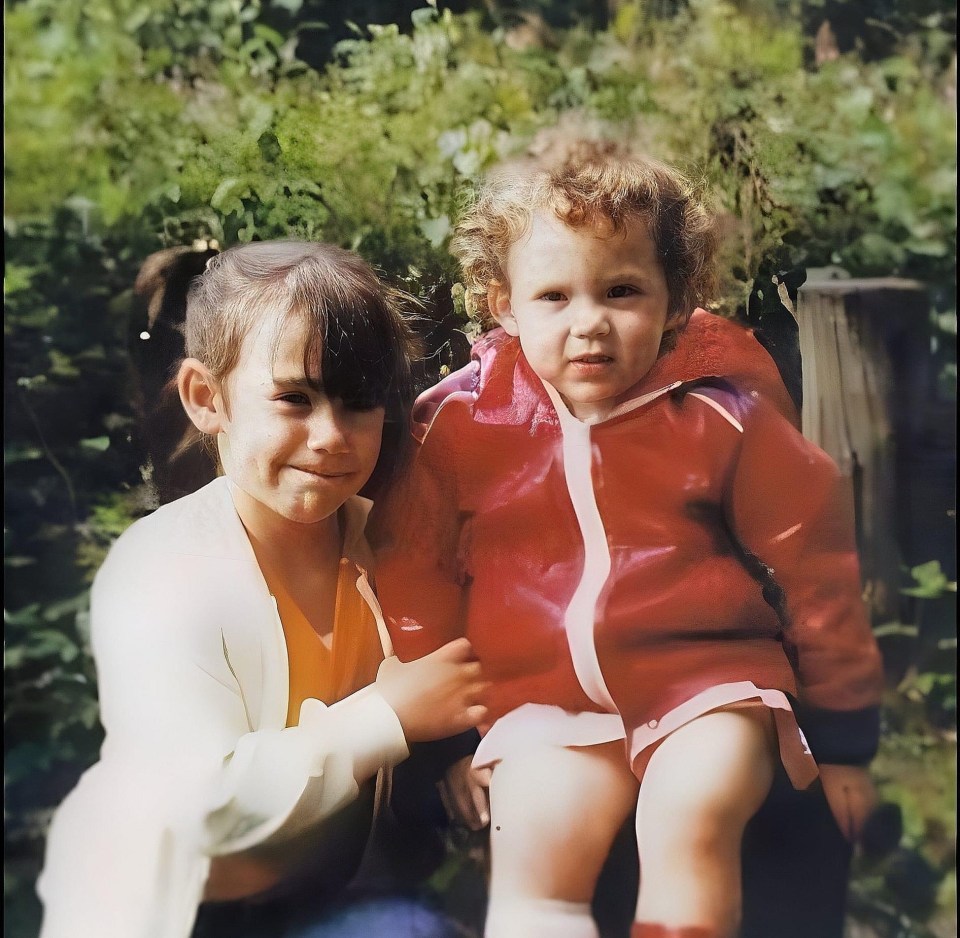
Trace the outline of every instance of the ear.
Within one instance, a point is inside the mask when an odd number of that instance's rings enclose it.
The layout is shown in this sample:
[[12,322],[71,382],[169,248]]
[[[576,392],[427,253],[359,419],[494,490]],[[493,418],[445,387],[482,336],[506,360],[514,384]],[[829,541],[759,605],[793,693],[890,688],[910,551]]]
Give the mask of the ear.
[[509,288],[498,280],[491,280],[488,285],[487,294],[488,308],[492,316],[508,334],[515,337],[519,335],[519,327],[511,306]]
[[220,390],[220,384],[213,376],[207,367],[195,358],[187,358],[181,364],[177,377],[177,387],[182,404],[189,418],[201,433],[211,436],[215,436],[224,429],[224,413],[223,400]]

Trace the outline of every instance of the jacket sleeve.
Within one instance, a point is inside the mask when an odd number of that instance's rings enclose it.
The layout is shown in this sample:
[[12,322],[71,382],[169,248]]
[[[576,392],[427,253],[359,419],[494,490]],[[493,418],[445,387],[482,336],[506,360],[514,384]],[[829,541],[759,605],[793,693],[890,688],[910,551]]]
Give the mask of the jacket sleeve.
[[[306,701],[297,727],[262,729],[258,703],[216,623],[231,615],[229,579],[251,572],[185,554],[159,559],[142,550],[129,550],[121,538],[98,575],[92,592],[91,621],[105,739],[99,762],[90,769],[55,814],[48,837],[45,866],[37,887],[45,907],[42,938],[188,938],[213,857],[302,833],[357,796],[360,781],[408,754],[398,717],[372,686],[328,708],[317,701]],[[279,624],[250,621],[248,673],[256,664],[261,642]],[[197,582],[216,583],[205,595]]]
[[729,491],[728,513],[734,534],[746,551],[764,565],[785,627],[785,645],[797,671],[800,697],[796,713],[817,760],[826,763],[865,763],[875,754],[879,735],[879,702],[883,679],[881,660],[861,597],[861,585],[856,547],[851,486],[828,455],[805,438],[765,400],[754,398],[741,410],[742,436]]
[[377,592],[398,658],[405,661],[421,657],[463,634],[462,608],[465,596],[460,549],[461,520],[458,475],[463,461],[458,426],[463,430],[465,409],[460,402],[448,402],[434,418],[422,442],[414,449],[397,486],[374,507],[372,539],[375,547]]

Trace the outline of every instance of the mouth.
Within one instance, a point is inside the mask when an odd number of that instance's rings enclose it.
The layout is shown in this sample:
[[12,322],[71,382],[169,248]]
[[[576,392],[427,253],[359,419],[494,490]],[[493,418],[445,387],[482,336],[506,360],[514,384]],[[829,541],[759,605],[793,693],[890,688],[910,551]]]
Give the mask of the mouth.
[[579,370],[584,370],[588,371],[599,370],[608,365],[612,364],[614,360],[612,357],[602,354],[583,354],[569,360],[573,366]]
[[300,466],[290,466],[297,471],[315,478],[327,480],[333,480],[342,479],[354,475],[353,471],[319,469],[313,469]]

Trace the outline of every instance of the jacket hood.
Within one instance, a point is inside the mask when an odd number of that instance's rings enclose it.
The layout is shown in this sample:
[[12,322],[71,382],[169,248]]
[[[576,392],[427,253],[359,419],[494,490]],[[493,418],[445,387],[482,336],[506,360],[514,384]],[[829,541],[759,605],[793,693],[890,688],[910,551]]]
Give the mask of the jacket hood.
[[[733,384],[741,392],[763,397],[794,425],[799,427],[799,415],[773,360],[749,328],[698,308],[678,338],[675,348],[661,356],[647,375],[628,392],[623,403],[683,384],[719,380]],[[538,426],[559,424],[556,412],[544,387],[523,356],[518,339],[497,328],[481,336],[473,345],[470,364],[444,379],[419,397],[413,409],[413,433],[421,441],[441,405],[456,399],[472,404],[474,419],[481,423]]]

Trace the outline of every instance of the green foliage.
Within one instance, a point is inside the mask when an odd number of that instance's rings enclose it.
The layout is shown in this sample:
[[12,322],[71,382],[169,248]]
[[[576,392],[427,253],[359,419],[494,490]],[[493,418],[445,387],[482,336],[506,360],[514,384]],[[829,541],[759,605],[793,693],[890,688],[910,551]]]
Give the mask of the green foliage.
[[94,758],[101,739],[86,618],[89,571],[80,566],[81,554],[123,529],[136,514],[130,510],[107,531],[100,522],[97,505],[115,498],[114,492],[133,492],[143,456],[132,437],[134,421],[125,387],[127,319],[115,298],[128,288],[137,269],[130,246],[117,247],[94,235],[81,207],[58,208],[47,221],[18,224],[8,239],[5,279],[4,464],[6,478],[4,540],[5,596],[4,722],[6,854],[11,892],[6,896],[15,935],[35,932],[36,903],[21,886],[35,878],[38,852],[50,811]]
[[[411,264],[427,279],[452,273],[442,250],[463,183],[566,113],[615,123],[646,149],[704,175],[734,219],[735,263],[721,305],[732,310],[754,286],[762,268],[837,263],[858,274],[895,273],[949,282],[955,237],[952,121],[944,76],[908,50],[871,64],[848,55],[817,70],[803,68],[806,41],[796,27],[744,17],[722,2],[701,2],[668,20],[649,20],[638,41],[627,43],[613,30],[595,35],[578,28],[558,36],[559,48],[512,48],[502,33],[486,33],[476,17],[420,10],[409,34],[390,24],[338,45],[336,63],[323,75],[299,66],[278,36],[255,50],[244,37],[257,26],[258,3],[209,4],[202,16],[188,4],[130,10],[133,33],[82,12],[47,24],[45,3],[18,4],[7,26],[19,37],[10,57],[8,189],[11,218],[40,215],[71,197],[83,199],[92,222],[152,232],[175,244],[193,236],[232,240],[287,234],[326,237],[359,248],[396,274]],[[180,15],[165,47],[157,37],[173,11]],[[177,61],[157,60],[161,46]],[[50,61],[52,42],[61,59]]]
[[883,651],[889,642],[909,642],[911,647],[908,667],[884,699],[885,728],[879,753],[872,766],[880,797],[900,809],[903,833],[898,847],[879,856],[859,855],[853,885],[854,907],[859,920],[869,922],[879,935],[900,935],[925,938],[948,934],[956,914],[955,866],[956,846],[956,635],[945,637],[929,629],[924,614],[930,606],[956,595],[956,583],[947,579],[938,561],[931,561],[908,570],[914,584],[900,591],[913,599],[913,621],[884,623],[873,629]]
[[[728,4],[717,0],[618,5],[606,30],[584,25],[596,6],[574,4],[537,30],[511,4],[488,6],[500,14],[492,30],[478,12],[459,15],[426,6],[407,23],[354,29],[322,71],[297,58],[297,41],[322,19],[317,3],[268,0],[21,0],[7,7],[5,355],[6,583],[5,745],[10,899],[19,901],[36,871],[39,841],[48,812],[94,756],[100,739],[85,616],[88,583],[113,539],[152,503],[129,377],[128,339],[142,328],[129,292],[141,260],[158,248],[212,238],[222,243],[287,236],[326,239],[358,250],[401,286],[430,300],[434,317],[463,308],[447,243],[467,189],[492,162],[524,147],[543,129],[607,127],[656,156],[678,163],[708,184],[730,220],[729,274],[715,306],[730,313],[757,295],[775,271],[834,262],[856,275],[895,274],[920,278],[934,288],[941,373],[955,384],[955,122],[947,20],[904,26],[904,39],[867,62],[853,50],[819,67],[812,66],[809,3],[801,16],[747,15],[791,3]],[[950,684],[927,683],[917,671],[918,706],[948,699]],[[940,590],[947,578],[930,568],[912,590]],[[19,935],[30,935],[32,910],[15,907]]]
[[900,591],[906,595],[919,598],[930,599],[938,598],[946,592],[957,592],[957,581],[949,581],[946,575],[941,568],[940,562],[935,560],[910,568],[910,573],[917,586],[904,588]]

